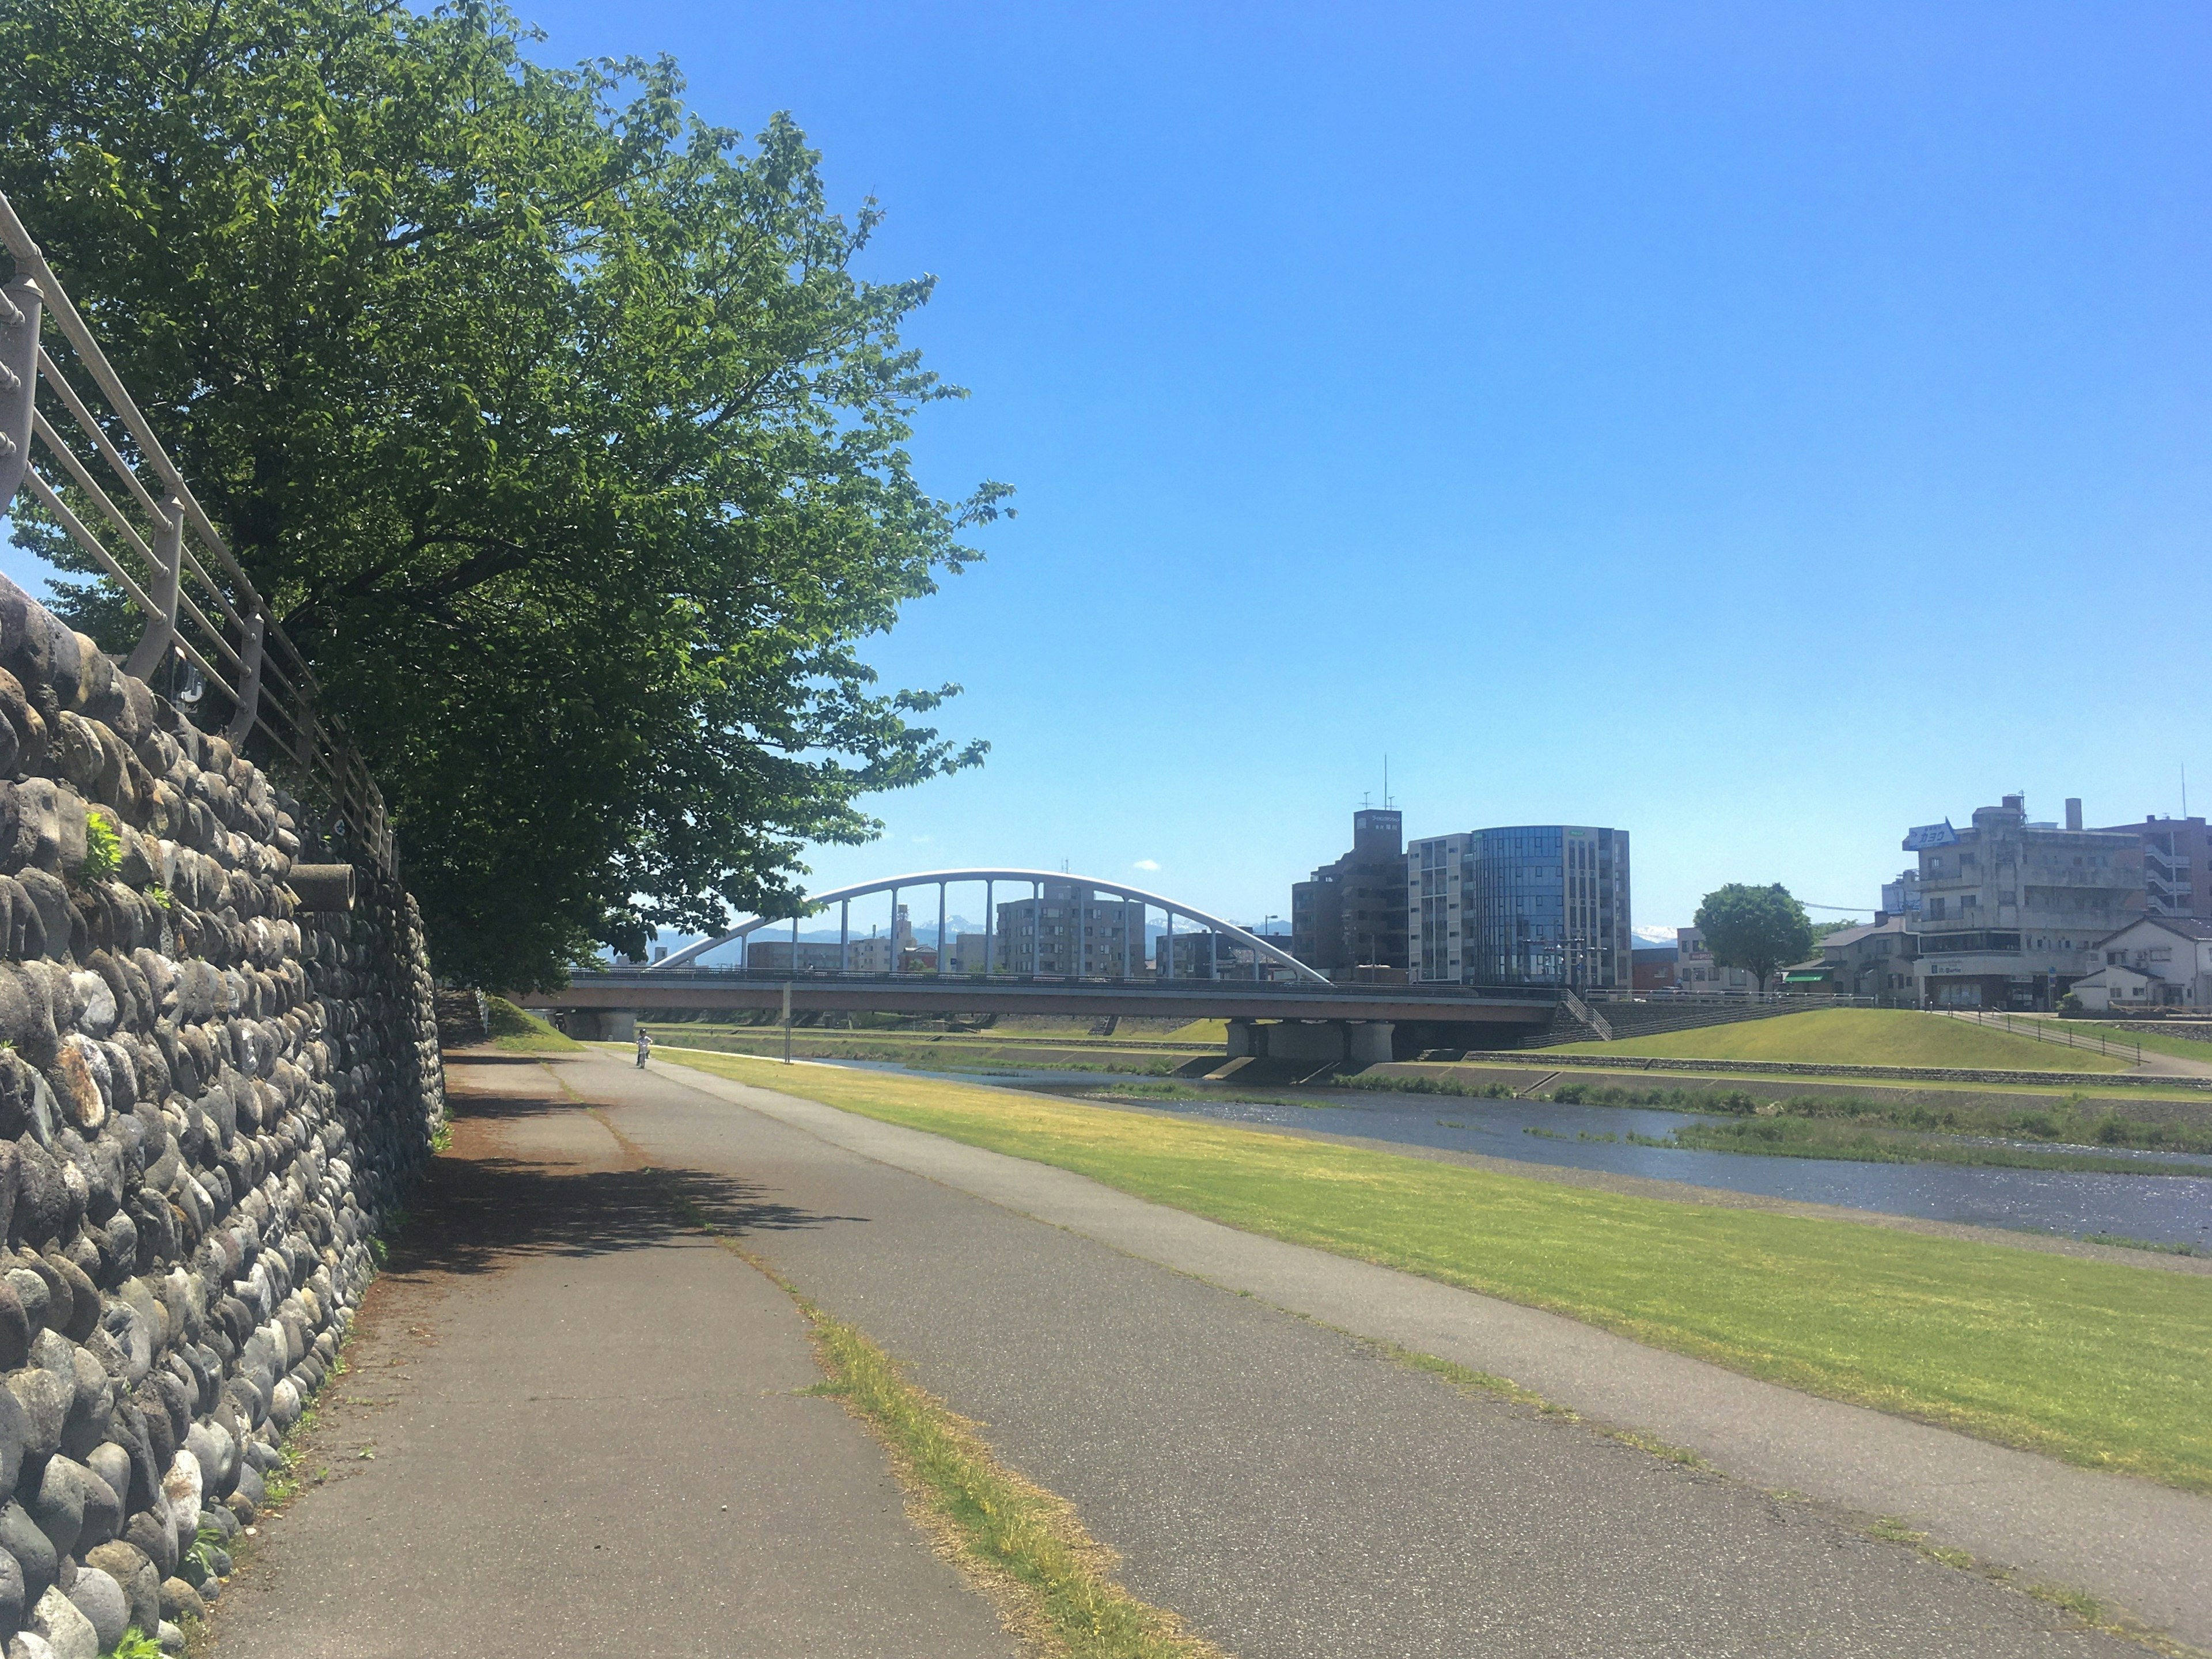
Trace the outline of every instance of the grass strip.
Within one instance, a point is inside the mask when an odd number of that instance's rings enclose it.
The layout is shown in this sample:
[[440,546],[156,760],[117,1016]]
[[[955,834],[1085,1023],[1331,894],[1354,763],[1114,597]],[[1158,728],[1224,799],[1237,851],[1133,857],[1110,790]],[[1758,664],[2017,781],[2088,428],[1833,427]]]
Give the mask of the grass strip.
[[1637,1145],[1752,1155],[1899,1164],[1926,1164],[2173,1176],[2212,1177],[2212,1164],[2153,1161],[2068,1149],[1984,1143],[1911,1131],[1873,1127],[1847,1121],[1783,1115],[1722,1123],[1696,1123],[1682,1126],[1662,1138],[1631,1133],[1626,1139]]
[[1014,1586],[1029,1617],[1018,1621],[1041,1638],[1048,1651],[1073,1659],[1214,1659],[1220,1650],[1184,1632],[1172,1615],[1137,1600],[1111,1577],[1115,1556],[1085,1532],[1070,1504],[1000,1465],[972,1425],[902,1376],[887,1354],[856,1328],[801,1301],[833,1392],[889,1446],[902,1482],[947,1528],[965,1558]]
[[887,1447],[896,1475],[941,1545],[978,1580],[1016,1628],[1055,1659],[1227,1659],[1219,1648],[1185,1630],[1174,1614],[1138,1600],[1114,1580],[1115,1552],[1090,1536],[1070,1504],[1002,1465],[971,1422],[906,1378],[887,1353],[861,1330],[814,1305],[764,1261],[712,1224],[694,1205],[681,1206],[690,1219],[792,1296],[806,1321],[826,1381],[805,1392],[835,1396]]
[[1130,1193],[1252,1231],[1395,1267],[1569,1316],[1800,1390],[1838,1398],[2097,1468],[2212,1492],[2212,1279],[1844,1222],[1630,1196],[1201,1120],[1137,1115],[1052,1097],[822,1066],[765,1067],[757,1061],[695,1052],[663,1057],[714,1073],[1081,1174]]
[[[2124,1055],[2099,1051],[2097,1033],[2072,1033],[2075,1046],[1989,1025],[1911,1011],[1838,1008],[1811,1011],[1608,1042],[1560,1045],[1558,1052],[1577,1054],[1945,1067],[1976,1070],[2116,1072],[2131,1069],[2136,1045],[2131,1033],[2124,1040]],[[2114,1048],[2123,1047],[2118,1033],[2107,1039]]]

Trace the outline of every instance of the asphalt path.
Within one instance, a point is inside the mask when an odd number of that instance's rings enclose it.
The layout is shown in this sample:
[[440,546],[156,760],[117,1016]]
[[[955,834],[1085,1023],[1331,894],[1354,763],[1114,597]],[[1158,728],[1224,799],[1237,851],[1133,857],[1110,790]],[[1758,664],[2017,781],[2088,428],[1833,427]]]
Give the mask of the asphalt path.
[[[1622,1365],[1605,1334],[1400,1274],[1235,1232],[1053,1170],[670,1066],[641,1073],[599,1055],[535,1066],[482,1054],[450,1057],[460,1127],[390,1273],[375,1288],[307,1458],[331,1478],[296,1501],[219,1609],[218,1655],[1011,1654],[989,1607],[922,1544],[875,1447],[832,1401],[799,1394],[816,1372],[787,1297],[682,1224],[679,1206],[708,1215],[830,1310],[858,1324],[981,1431],[1009,1465],[1071,1500],[1093,1534],[1120,1552],[1123,1582],[1243,1659],[1468,1655],[2139,1655],[2027,1595],[1866,1534],[1866,1516],[1691,1467],[1398,1363],[1358,1331],[1514,1375],[1568,1330],[1557,1398]],[[1626,1346],[1710,1412],[1690,1362]]]
[[1022,1650],[986,1604],[916,1532],[880,1448],[836,1400],[796,1393],[822,1381],[790,1296],[688,1224],[673,1200],[709,1205],[759,1237],[781,1228],[841,1224],[724,1175],[650,1176],[534,1061],[479,1054],[454,1063],[455,1147],[437,1161],[386,1272],[370,1289],[341,1376],[324,1394],[303,1467],[325,1476],[261,1531],[260,1549],[216,1605],[212,1627],[220,1659],[1014,1659]]
[[[598,1057],[562,1062],[559,1074],[657,1169],[734,1174],[816,1224],[749,1231],[749,1243],[812,1298],[867,1330],[1025,1474],[1072,1500],[1093,1532],[1122,1554],[1125,1583],[1245,1659],[1477,1654],[2044,1655],[2136,1652],[2014,1589],[1865,1535],[1864,1518],[1665,1460],[1579,1424],[1492,1396],[1465,1395],[1353,1335],[1426,1328],[1413,1347],[1459,1358],[1425,1297],[1505,1309],[1443,1286],[1222,1229],[1059,1172],[659,1063],[647,1074]],[[1662,1381],[1695,1391],[1714,1369],[1637,1348]],[[1513,1309],[1591,1339],[1573,1360],[1603,1370],[1615,1338]],[[1317,1300],[1342,1313],[1328,1322],[1288,1310]],[[2110,1481],[2128,1498],[2154,1489]]]

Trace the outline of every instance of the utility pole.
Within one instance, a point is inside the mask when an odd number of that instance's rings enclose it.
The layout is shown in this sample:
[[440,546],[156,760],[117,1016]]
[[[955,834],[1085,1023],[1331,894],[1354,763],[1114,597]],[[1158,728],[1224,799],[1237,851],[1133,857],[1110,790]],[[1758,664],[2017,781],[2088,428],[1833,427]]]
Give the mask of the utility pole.
[[781,1009],[784,1036],[784,1050],[783,1063],[789,1065],[793,1063],[792,1047],[792,1003],[793,982],[787,979],[782,989]]

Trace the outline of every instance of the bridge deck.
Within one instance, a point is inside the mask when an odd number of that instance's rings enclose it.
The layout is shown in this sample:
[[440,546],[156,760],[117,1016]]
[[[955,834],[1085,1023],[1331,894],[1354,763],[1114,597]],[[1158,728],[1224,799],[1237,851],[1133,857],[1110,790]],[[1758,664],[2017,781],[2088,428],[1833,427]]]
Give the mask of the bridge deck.
[[794,1012],[931,1014],[1055,1014],[1096,1017],[1426,1022],[1536,1026],[1550,1021],[1555,1006],[1552,995],[1458,987],[1281,984],[1226,981],[911,975],[781,975],[743,970],[637,970],[578,975],[562,991],[520,994],[516,1000],[532,1010],[755,1010],[780,1008],[788,984]]

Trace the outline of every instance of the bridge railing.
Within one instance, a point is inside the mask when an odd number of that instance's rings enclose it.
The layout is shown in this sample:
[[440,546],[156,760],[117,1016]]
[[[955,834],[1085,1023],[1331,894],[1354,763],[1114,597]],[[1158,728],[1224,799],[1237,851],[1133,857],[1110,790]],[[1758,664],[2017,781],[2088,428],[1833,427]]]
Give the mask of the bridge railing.
[[1360,1000],[1402,1002],[1412,1000],[1549,1002],[1557,1000],[1559,988],[1538,986],[1472,986],[1439,982],[1383,984],[1181,975],[1082,975],[917,971],[897,973],[840,971],[835,969],[720,967],[649,968],[640,965],[623,965],[571,975],[571,983],[665,988],[693,983],[703,988],[736,984],[877,985],[942,989],[965,987],[981,992],[1014,986],[1058,988],[1127,988],[1196,996],[1246,994],[1273,1000],[1287,994],[1325,1000]]
[[[313,672],[222,537],[114,370],[12,205],[0,193],[0,239],[15,261],[15,277],[0,289],[0,514],[25,489],[51,520],[121,589],[144,626],[124,666],[190,712],[210,691],[229,714],[220,735],[278,767],[288,785],[326,810],[380,870],[392,873],[396,854],[382,797],[357,751],[337,725],[317,711],[322,697]],[[31,464],[33,439],[60,471],[50,477]]]

